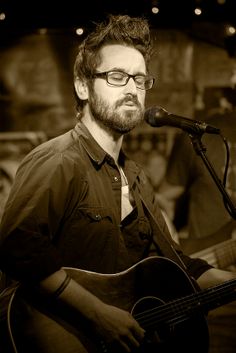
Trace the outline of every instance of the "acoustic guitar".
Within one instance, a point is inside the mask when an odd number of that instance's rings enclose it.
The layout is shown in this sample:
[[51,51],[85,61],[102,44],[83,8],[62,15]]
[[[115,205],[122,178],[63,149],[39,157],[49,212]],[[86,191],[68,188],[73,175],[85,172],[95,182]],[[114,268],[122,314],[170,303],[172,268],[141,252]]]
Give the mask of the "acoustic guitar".
[[[152,256],[139,262],[125,271],[115,274],[103,274],[72,268],[64,268],[72,278],[107,303],[129,311],[146,331],[145,339],[141,346],[135,353],[170,353],[178,351],[182,353],[207,353],[209,344],[209,336],[206,318],[208,311],[233,301],[236,297],[236,280],[232,280],[205,290],[199,290],[182,269],[172,261],[162,257]],[[11,295],[8,307],[8,332],[14,353],[122,353],[122,349],[104,343],[102,339],[84,318],[79,317],[55,301],[49,302],[40,298],[20,286]]]

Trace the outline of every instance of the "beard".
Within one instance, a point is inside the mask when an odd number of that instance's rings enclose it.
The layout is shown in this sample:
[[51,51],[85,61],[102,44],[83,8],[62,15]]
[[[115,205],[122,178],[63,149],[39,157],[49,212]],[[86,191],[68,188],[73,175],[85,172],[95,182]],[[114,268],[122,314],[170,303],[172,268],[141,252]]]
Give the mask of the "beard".
[[[130,95],[124,98],[119,100],[113,105],[109,105],[102,99],[97,96],[94,91],[90,96],[90,110],[96,121],[109,129],[118,133],[124,134],[129,132],[144,120],[144,109],[139,102],[135,96]],[[137,106],[137,110],[134,111],[130,110],[123,110],[119,109],[126,101],[132,101]]]

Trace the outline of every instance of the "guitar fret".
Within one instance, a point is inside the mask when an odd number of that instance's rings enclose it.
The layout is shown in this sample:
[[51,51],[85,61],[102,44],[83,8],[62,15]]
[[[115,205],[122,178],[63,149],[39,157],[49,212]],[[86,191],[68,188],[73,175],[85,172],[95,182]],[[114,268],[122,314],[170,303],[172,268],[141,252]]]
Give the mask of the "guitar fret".
[[214,266],[218,268],[224,269],[235,264],[236,264],[236,240],[234,239],[230,239],[202,250],[191,255],[191,257],[195,257],[194,258],[198,257],[203,259],[206,260],[209,264]]

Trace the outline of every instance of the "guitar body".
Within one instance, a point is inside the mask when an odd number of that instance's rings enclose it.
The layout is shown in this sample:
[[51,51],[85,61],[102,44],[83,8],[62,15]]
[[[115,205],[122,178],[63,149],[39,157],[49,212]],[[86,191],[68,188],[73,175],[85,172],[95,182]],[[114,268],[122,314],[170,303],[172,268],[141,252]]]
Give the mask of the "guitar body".
[[[175,313],[175,306],[170,303],[179,298],[196,293],[194,286],[182,269],[172,261],[161,257],[154,256],[141,261],[127,270],[117,274],[107,275],[71,268],[64,268],[72,278],[107,303],[129,311],[146,331],[146,338],[141,348],[134,353],[170,353],[176,351],[183,353],[208,353],[208,329],[204,314],[183,315],[179,307]],[[39,300],[19,287],[12,298],[9,308],[8,329],[12,344],[15,348],[12,352],[26,353],[123,353],[114,347],[105,346],[102,341],[83,319],[72,313],[65,308],[53,305]]]

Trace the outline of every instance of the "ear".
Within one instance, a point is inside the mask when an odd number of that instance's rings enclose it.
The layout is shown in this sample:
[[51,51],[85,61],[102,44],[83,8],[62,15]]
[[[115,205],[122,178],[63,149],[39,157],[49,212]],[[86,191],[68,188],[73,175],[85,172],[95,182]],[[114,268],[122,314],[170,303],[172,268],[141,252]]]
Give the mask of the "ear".
[[84,81],[82,81],[78,78],[76,78],[74,82],[74,85],[77,96],[82,100],[87,100],[88,98],[88,87],[86,82]]

